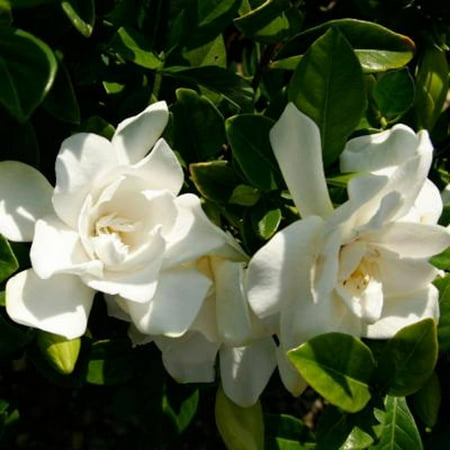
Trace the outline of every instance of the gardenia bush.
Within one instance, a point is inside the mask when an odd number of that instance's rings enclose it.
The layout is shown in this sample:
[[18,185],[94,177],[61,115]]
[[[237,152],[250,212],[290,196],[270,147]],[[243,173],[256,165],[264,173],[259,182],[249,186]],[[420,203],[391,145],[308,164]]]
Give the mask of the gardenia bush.
[[[143,2],[22,0],[0,2],[0,104],[6,141],[0,165],[0,275],[4,284],[0,352],[5,370],[0,411],[3,448],[149,448],[217,448],[220,438],[228,449],[435,449],[447,441],[448,392],[442,381],[448,376],[450,235],[448,224],[448,62],[448,11],[425,9],[421,2],[396,2],[387,16],[382,2],[332,2],[328,6],[288,1],[159,1]],[[69,404],[67,416],[49,433],[34,427],[26,404],[35,404],[30,383],[45,383]],[[50,419],[44,401],[33,410],[42,425]]]

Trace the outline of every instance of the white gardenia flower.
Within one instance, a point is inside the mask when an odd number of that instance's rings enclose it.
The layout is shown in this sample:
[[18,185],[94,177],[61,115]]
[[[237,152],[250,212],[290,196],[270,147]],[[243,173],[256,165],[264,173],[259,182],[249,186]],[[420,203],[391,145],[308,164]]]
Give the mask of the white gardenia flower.
[[[348,201],[334,210],[327,189],[321,154],[320,134],[317,125],[292,104],[288,105],[271,131],[270,137],[273,150],[293,199],[302,217],[278,233],[254,255],[249,265],[248,290],[249,301],[257,317],[278,319],[281,348],[286,350],[296,347],[312,337],[326,332],[337,331],[370,338],[389,338],[403,327],[427,317],[439,319],[438,292],[431,282],[439,272],[427,262],[430,257],[450,246],[450,232],[436,224],[443,208],[438,189],[427,179],[432,157],[432,145],[425,129],[416,134],[405,125],[395,125],[391,130],[350,140],[341,156],[341,170],[363,172],[349,181],[348,188]],[[281,377],[292,393],[299,394],[302,385],[300,377],[286,363]]]
[[146,331],[176,336],[183,334],[195,319],[211,284],[210,280],[190,262],[207,253],[228,254],[225,233],[210,222],[202,211],[199,199],[191,194],[178,195],[183,183],[183,171],[175,155],[161,135],[168,121],[168,110],[165,102],[158,102],[146,108],[143,112],[120,123],[111,141],[91,133],[75,134],[63,142],[56,161],[56,185],[54,189],[38,171],[22,163],[10,161],[0,163],[0,232],[12,241],[33,241],[30,253],[32,268],[16,275],[9,280],[6,287],[6,309],[11,318],[19,323],[72,338],[84,334],[95,291],[118,295],[136,309],[145,306],[147,313],[140,323]]
[[276,366],[276,347],[269,330],[265,329],[262,322],[256,318],[250,309],[244,292],[245,268],[248,259],[230,235],[229,238],[230,251],[239,251],[233,259],[212,255],[205,255],[194,261],[197,266],[211,281],[211,285],[203,305],[191,327],[184,335],[179,337],[155,336],[142,333],[142,328],[138,327],[129,308],[130,304],[117,297],[107,299],[109,312],[114,317],[132,322],[134,326],[130,327],[130,337],[134,344],[144,344],[154,341],[162,353],[163,364],[170,375],[179,383],[195,383],[212,382],[215,378],[215,366],[217,354],[220,361],[220,376],[225,393],[236,403],[244,407],[250,406],[256,402],[267,383]]

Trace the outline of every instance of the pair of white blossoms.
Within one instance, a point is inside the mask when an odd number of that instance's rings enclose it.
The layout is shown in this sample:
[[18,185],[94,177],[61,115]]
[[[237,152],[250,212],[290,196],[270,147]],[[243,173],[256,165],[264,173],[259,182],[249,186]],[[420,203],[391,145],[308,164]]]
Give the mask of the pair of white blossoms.
[[[416,134],[406,126],[396,125],[391,130],[350,140],[341,155],[341,171],[362,172],[348,183],[349,200],[334,210],[329,197],[322,162],[319,130],[313,122],[290,103],[270,133],[273,150],[302,219],[281,230],[249,260],[233,238],[211,223],[203,212],[198,198],[191,194],[178,195],[183,185],[183,171],[175,155],[161,136],[169,117],[167,105],[161,101],[119,124],[111,141],[94,134],[81,133],[64,140],[56,161],[56,185],[54,189],[38,171],[20,162],[0,162],[0,232],[11,241],[32,241],[30,255],[32,268],[14,275],[6,284],[6,309],[14,321],[71,338],[84,334],[95,291],[104,292],[110,315],[132,322],[131,337],[136,342],[154,341],[162,351],[164,366],[178,382],[212,382],[216,356],[219,352],[221,381],[228,396],[243,407],[255,403],[277,365],[285,386],[296,396],[306,385],[286,359],[285,352],[319,333],[338,331],[366,337],[387,338],[406,325],[426,317],[439,318],[438,294],[431,282],[438,273],[427,260],[450,245],[450,233],[436,224],[443,208],[440,193],[427,178],[433,150],[426,131]],[[279,346],[272,339],[277,334]]]

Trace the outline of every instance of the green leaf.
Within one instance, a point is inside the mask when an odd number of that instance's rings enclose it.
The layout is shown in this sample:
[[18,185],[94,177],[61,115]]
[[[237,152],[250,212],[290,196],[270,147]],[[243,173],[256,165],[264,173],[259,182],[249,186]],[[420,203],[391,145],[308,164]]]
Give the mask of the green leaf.
[[377,418],[381,423],[381,430],[379,440],[371,449],[376,450],[423,450],[423,445],[416,424],[406,402],[405,398],[401,397],[386,396],[385,401],[385,410],[376,410],[375,414]]
[[185,429],[189,426],[196,414],[199,402],[199,392],[196,388],[190,395],[183,399],[178,407],[171,404],[167,396],[168,395],[163,396],[163,410],[166,415],[170,418],[176,429],[179,434],[183,433]]
[[241,184],[235,187],[228,202],[231,204],[234,204],[244,206],[252,206],[257,203],[261,196],[260,192],[257,189],[247,185]]
[[104,137],[109,140],[111,140],[113,136],[115,130],[113,126],[101,117],[99,116],[92,116],[83,121],[75,131],[80,132],[94,133]]
[[202,196],[209,200],[223,203],[227,203],[234,189],[239,183],[239,179],[227,161],[211,161],[213,162],[197,163],[190,164],[189,169],[195,186]]
[[91,349],[86,376],[86,382],[97,385],[115,385],[123,383],[132,378],[134,370],[133,367],[133,359],[130,346],[128,341],[116,340],[101,340],[93,343]]
[[274,123],[271,119],[260,115],[245,114],[232,117],[227,119],[225,124],[227,136],[233,151],[233,156],[245,176],[252,185],[264,191],[268,191],[276,189],[282,184],[282,178],[269,141],[269,132]]
[[183,51],[183,57],[188,60],[191,66],[195,67],[206,66],[217,66],[225,69],[227,66],[227,60],[226,49],[223,36],[219,35],[213,40],[199,47],[192,49]]
[[59,61],[59,67],[57,75],[52,87],[42,105],[44,109],[58,119],[62,121],[75,124],[79,124],[80,120],[80,111],[68,70],[62,61]]
[[394,335],[388,342],[380,358],[380,364],[377,375],[381,382],[383,387],[389,395],[396,396],[404,396],[409,395],[417,391],[423,385],[433,372],[437,359],[438,352],[437,333],[437,329],[435,321],[431,317],[403,328]]
[[362,67],[367,72],[380,72],[392,69],[397,69],[405,66],[412,59],[415,48],[414,42],[406,36],[394,32],[376,23],[353,19],[339,19],[324,23],[299,34],[286,44],[277,56],[277,60],[292,56],[302,54],[311,43],[331,28],[338,29],[346,38],[357,55]]
[[10,25],[12,22],[12,18],[10,1],[8,0],[0,0],[0,26]]
[[266,448],[273,450],[303,450],[315,448],[314,438],[309,428],[299,419],[293,416],[285,414],[264,414],[265,432],[265,436]]
[[238,406],[229,399],[225,394],[220,385],[216,396],[215,411],[216,424],[220,434],[228,450],[264,450],[264,423],[261,405],[259,401],[254,405],[246,408]]
[[154,70],[159,69],[163,66],[163,62],[159,58],[154,52],[143,35],[129,27],[121,27],[114,36],[111,45],[114,51],[115,51],[126,60],[145,68]]
[[303,22],[303,17],[298,8],[292,7],[288,0],[266,0],[263,4],[234,20],[235,26],[245,35],[258,41],[272,43],[285,40],[299,33]]
[[173,77],[186,83],[190,83],[196,85],[198,84],[224,96],[233,106],[244,111],[250,110],[253,98],[253,92],[248,82],[234,73],[216,66],[206,66],[193,68],[189,68],[180,66],[164,67],[163,74]]
[[174,147],[182,156],[185,161],[202,161],[217,157],[226,141],[223,117],[213,103],[207,98],[198,94],[193,90],[180,88],[176,90],[177,103],[170,109],[173,113],[174,124]]
[[408,110],[414,102],[415,90],[414,82],[407,68],[401,70],[388,72],[380,77],[377,81],[373,89],[372,94],[376,104],[382,115],[389,120],[400,116]]
[[85,37],[90,37],[93,31],[95,20],[95,7],[94,0],[63,0],[61,3],[61,7],[75,28]]
[[305,54],[294,73],[288,88],[288,98],[303,112],[313,119],[319,127],[320,131],[325,167],[329,165],[335,161],[343,150],[346,140],[358,124],[366,107],[365,85],[360,64],[348,43],[340,32],[330,29],[327,33],[316,41]]
[[258,205],[252,209],[250,215],[253,229],[257,236],[263,240],[267,240],[271,238],[276,232],[281,222],[282,216],[281,210],[278,208],[274,208],[267,210],[259,205]]
[[8,241],[0,234],[0,283],[6,279],[16,271],[19,267],[18,262],[10,246]]
[[418,125],[421,128],[432,130],[441,112],[445,101],[449,86],[448,76],[449,70],[445,52],[437,47],[429,47],[424,50],[418,63],[418,71],[416,77],[416,98],[415,109]]
[[43,42],[25,31],[5,27],[0,29],[0,102],[17,121],[25,122],[42,101],[51,88],[57,72],[57,61],[51,49]]
[[74,371],[81,347],[81,339],[79,338],[69,340],[61,336],[39,330],[37,333],[37,345],[44,356],[54,369],[64,375],[70,374]]
[[413,402],[414,410],[425,426],[432,428],[437,424],[439,411],[442,399],[439,379],[435,372],[433,373],[421,389],[412,396]]
[[439,269],[449,271],[450,269],[450,247],[445,250],[439,254],[434,256],[429,260],[432,265]]
[[433,282],[439,291],[439,303],[440,315],[438,327],[438,333],[439,351],[442,353],[447,352],[450,348],[450,275],[448,275],[443,278],[438,278]]
[[333,332],[312,338],[311,340],[288,352],[288,358],[303,378],[320,394],[331,403],[348,412],[355,412],[361,410],[367,403],[371,397],[369,386],[370,380],[375,367],[373,356],[369,348],[359,340],[349,335]]

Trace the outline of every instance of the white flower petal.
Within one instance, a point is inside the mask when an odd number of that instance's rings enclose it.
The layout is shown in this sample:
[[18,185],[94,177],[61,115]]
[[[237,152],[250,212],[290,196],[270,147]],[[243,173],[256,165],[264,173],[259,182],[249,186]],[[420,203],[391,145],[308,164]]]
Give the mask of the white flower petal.
[[205,299],[201,308],[190,328],[190,330],[197,331],[203,334],[209,341],[217,343],[221,343],[221,338],[219,335],[217,327],[217,321],[216,304],[215,293],[212,285]]
[[389,224],[377,231],[369,232],[364,234],[364,239],[387,249],[398,254],[402,257],[424,258],[428,258],[441,252],[450,246],[450,230],[440,226],[427,224],[402,222],[397,221]]
[[0,163],[0,233],[4,235],[8,240],[21,242],[33,240],[34,228],[36,220],[52,211],[51,197],[53,188],[42,174],[32,167],[20,162],[12,161],[4,161]]
[[95,190],[102,187],[97,185],[108,173],[119,164],[117,156],[110,142],[101,136],[89,133],[78,133],[63,141],[55,164],[56,176],[56,184],[53,199],[53,204],[57,215],[71,227],[77,228],[79,215],[83,204],[88,194],[93,194]]
[[157,190],[167,190],[174,195],[178,194],[182,187],[184,179],[183,170],[175,154],[164,139],[159,139],[156,143],[151,151],[146,157],[130,168],[130,173],[141,177],[145,179],[148,185],[148,189]]
[[287,390],[294,396],[298,396],[306,389],[307,385],[306,381],[301,377],[299,373],[292,364],[286,357],[286,351],[281,347],[277,347],[276,354],[279,374],[282,381]]
[[164,366],[169,374],[179,383],[197,383],[210,382],[214,381],[215,376],[215,372],[214,368],[216,356],[219,346],[209,341],[199,333],[193,332],[189,332],[179,338],[170,338],[158,336],[154,339],[156,344],[162,352],[162,359]]
[[91,274],[95,276],[101,276],[103,271],[103,264],[99,261],[89,259],[84,250],[80,242],[78,234],[61,221],[55,214],[44,217],[36,222],[35,235],[30,252],[30,256],[33,267],[38,276],[44,279],[51,277],[56,274],[64,273],[68,273],[80,275],[85,274]]
[[311,119],[296,108],[293,103],[289,103],[283,113],[270,132],[270,139],[274,153],[294,202],[303,217],[317,215],[325,218],[329,216],[333,209],[328,191],[323,167],[320,134],[318,127]]
[[369,338],[378,339],[385,339],[390,338],[398,331],[404,327],[426,318],[433,318],[438,321],[439,315],[439,305],[438,301],[439,293],[435,286],[431,285],[421,290],[401,296],[394,296],[385,298],[382,314],[382,317],[376,322],[367,326],[362,335]]
[[6,310],[11,319],[21,324],[37,328],[72,339],[83,335],[86,329],[87,321],[95,292],[83,284],[78,276],[68,275],[56,275],[44,281],[35,275],[34,270],[30,269],[13,276],[6,284]]
[[276,358],[275,356],[276,346],[272,338],[267,338],[258,340],[247,346],[243,347],[230,347],[224,346],[219,350],[221,379],[224,391],[231,400],[242,407],[248,407],[256,403],[259,397],[269,380],[276,366]]
[[163,101],[152,104],[137,115],[126,119],[119,123],[112,139],[112,143],[118,154],[121,162],[125,164],[133,164],[141,160],[153,146],[162,133],[168,121],[169,115],[167,104]]
[[225,345],[236,346],[244,345],[251,337],[252,333],[252,324],[249,312],[249,307],[243,289],[243,282],[244,270],[243,263],[235,262],[218,258],[214,258],[212,262],[214,273],[216,297],[216,309],[218,329],[222,341]]
[[270,316],[280,311],[283,307],[286,296],[299,296],[298,290],[299,284],[303,289],[311,291],[311,267],[319,245],[318,239],[321,234],[323,222],[321,218],[316,216],[311,216],[303,220],[295,222],[279,232],[253,256],[249,263],[247,279],[247,294],[250,305],[257,316],[263,318]]
[[181,267],[181,268],[163,271],[159,276],[157,289],[151,301],[144,303],[128,302],[129,313],[134,323],[141,332],[154,335],[160,334],[172,337],[178,337],[185,333],[192,324],[200,309],[211,285],[211,281],[194,267]]
[[415,156],[419,142],[418,138],[413,130],[402,124],[398,124],[390,129],[378,133],[357,137],[348,141],[340,157],[340,166],[341,172],[372,172],[390,166],[399,165],[409,158]]
[[166,254],[165,267],[173,267],[186,262],[194,260],[204,255],[215,255],[240,261],[248,259],[233,238],[211,222],[203,211],[201,205],[199,198],[192,194],[185,194],[176,198],[175,202],[178,208],[179,215],[175,224],[171,232],[167,237],[168,243],[168,248]]

